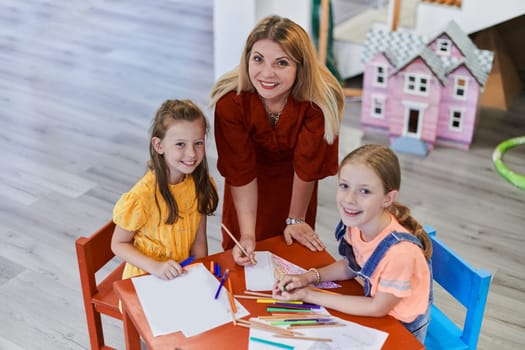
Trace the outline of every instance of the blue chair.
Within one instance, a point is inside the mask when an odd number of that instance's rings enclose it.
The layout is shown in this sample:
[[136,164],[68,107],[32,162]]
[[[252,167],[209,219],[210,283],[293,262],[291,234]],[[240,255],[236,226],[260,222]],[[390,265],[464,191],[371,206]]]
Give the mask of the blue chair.
[[[426,349],[476,349],[480,332],[491,279],[491,275],[488,271],[481,269],[475,269],[455,253],[436,237],[435,230],[428,226],[424,228],[429,234],[433,245],[432,264],[434,281],[444,288],[449,294],[465,307],[465,319],[462,328],[458,326],[438,308],[435,304],[431,306],[431,318],[425,342]],[[434,293],[434,304],[435,300],[436,295]]]

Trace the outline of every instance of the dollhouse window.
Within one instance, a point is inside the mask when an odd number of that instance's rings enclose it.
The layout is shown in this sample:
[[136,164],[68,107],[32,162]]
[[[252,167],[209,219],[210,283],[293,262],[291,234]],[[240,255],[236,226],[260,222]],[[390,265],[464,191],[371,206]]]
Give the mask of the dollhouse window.
[[428,76],[421,74],[407,73],[405,77],[405,85],[404,89],[406,93],[421,95],[428,96],[429,83],[430,81]]
[[463,114],[464,114],[462,110],[451,110],[450,123],[449,128],[452,130],[457,131],[461,131],[463,122]]
[[468,78],[464,77],[455,77],[454,82],[454,89],[453,94],[456,99],[466,100],[467,96],[467,94]]
[[387,67],[383,65],[379,65],[375,66],[375,72],[374,85],[377,86],[382,87],[386,87],[387,83]]
[[381,95],[373,95],[372,97],[371,112],[371,116],[375,118],[384,119],[385,103],[385,97]]
[[436,52],[438,55],[449,56],[450,56],[451,50],[451,41],[447,39],[441,38],[443,39],[437,39],[436,44]]

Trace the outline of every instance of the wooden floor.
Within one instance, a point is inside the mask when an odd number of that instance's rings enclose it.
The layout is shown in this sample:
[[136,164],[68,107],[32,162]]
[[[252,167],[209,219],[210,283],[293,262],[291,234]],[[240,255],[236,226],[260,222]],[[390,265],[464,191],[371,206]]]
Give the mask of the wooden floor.
[[[88,349],[88,342],[73,241],[80,235],[88,235],[110,219],[114,202],[143,174],[147,160],[148,128],[156,108],[167,98],[191,98],[211,116],[207,107],[209,91],[213,83],[212,0],[113,1],[109,0],[76,1],[2,0],[0,6],[0,217],[0,349]],[[413,208],[413,212],[422,223],[433,225],[441,238],[473,265],[489,269],[494,275],[479,345],[480,349],[519,349],[525,344],[525,192],[507,183],[492,169],[491,154],[496,145],[509,137],[525,134],[525,94],[522,94],[509,112],[483,109],[471,151],[438,147],[424,158],[400,154],[404,178],[400,199]],[[367,132],[363,136],[359,124],[359,102],[348,101],[341,138],[341,152],[344,153],[363,142],[388,143],[385,135]],[[331,178],[323,181],[320,187],[320,206],[317,230],[334,254],[332,231],[337,221],[334,199],[335,181]],[[219,251],[220,210],[211,220],[208,228],[210,253]],[[516,170],[525,173],[525,151],[522,146],[508,152],[504,160]],[[120,323],[107,320],[105,328],[109,342],[123,349]],[[208,143],[208,157],[214,175],[221,188],[223,183],[215,168],[216,153],[211,137]]]

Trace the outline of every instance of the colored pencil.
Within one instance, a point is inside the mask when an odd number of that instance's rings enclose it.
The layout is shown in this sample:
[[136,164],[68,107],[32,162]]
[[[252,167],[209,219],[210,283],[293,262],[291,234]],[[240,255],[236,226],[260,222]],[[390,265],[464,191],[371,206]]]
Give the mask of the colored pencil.
[[270,322],[270,324],[276,326],[283,325],[302,324],[314,324],[318,323],[314,320],[296,320],[292,321],[274,321]]
[[299,332],[271,325],[266,323],[253,320],[249,320],[239,319],[237,321],[237,325],[249,328],[254,328],[274,333],[274,334],[293,335],[305,335]]
[[273,299],[273,295],[268,293],[263,293],[257,292],[246,290],[245,289],[245,294],[257,296],[271,298],[269,299]]
[[256,263],[253,258],[249,256],[247,252],[237,239],[234,236],[224,224],[222,224],[222,227],[225,231],[235,243],[239,248],[244,255],[250,258],[250,261],[253,263],[251,264],[256,264]]
[[318,317],[321,318],[329,317],[331,316],[327,314],[313,313],[282,313],[284,314],[273,313],[272,315],[266,316],[258,316],[259,319],[264,320],[273,320],[294,319],[302,319]]
[[214,298],[217,299],[219,296],[221,290],[225,282],[225,281],[229,274],[229,269],[226,269],[224,274],[220,282],[219,286],[217,290]]
[[290,301],[285,302],[277,300],[274,304],[276,305],[274,306],[284,307],[288,307],[305,308],[316,309],[320,309],[320,306],[315,304],[310,304],[302,302]]
[[267,307],[267,312],[294,312],[292,313],[299,312],[311,312],[311,309],[297,309],[287,308],[271,307]]
[[254,296],[250,296],[235,294],[234,297],[243,299],[247,299],[256,300],[260,298],[261,297]]
[[182,267],[184,267],[188,265],[193,262],[193,261],[195,257],[192,255],[191,254],[188,258],[180,262],[179,265]]
[[293,324],[289,325],[287,329],[296,329],[315,328],[319,328],[340,327],[345,327],[346,325],[342,323],[334,322],[323,322],[325,323],[309,324]]
[[[268,340],[251,336],[249,339],[252,341],[254,341],[281,348],[286,349],[292,350],[296,347],[293,346],[281,343],[275,342]],[[285,338],[289,338],[291,337],[287,337]]]
[[231,280],[228,275],[227,284],[228,282],[228,288],[230,304],[232,311],[233,314],[235,315],[237,312],[237,310],[233,296],[233,291],[232,287]]
[[311,289],[312,289],[312,290],[325,293],[335,295],[340,295],[340,293],[335,292],[324,289],[319,288],[311,286],[307,287]]
[[298,307],[307,308],[302,305],[304,303],[301,301],[290,301],[285,303],[280,300],[275,299],[259,298],[258,300],[257,298],[257,303],[268,303],[277,305],[278,304],[282,306],[288,306],[292,305]]

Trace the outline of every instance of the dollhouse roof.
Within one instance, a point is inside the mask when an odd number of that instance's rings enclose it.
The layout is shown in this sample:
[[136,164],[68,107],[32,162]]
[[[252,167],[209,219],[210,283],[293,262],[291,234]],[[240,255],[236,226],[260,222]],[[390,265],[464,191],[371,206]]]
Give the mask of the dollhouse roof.
[[397,66],[393,66],[397,68],[395,68],[392,74],[395,74],[402,69],[416,58],[420,57],[436,76],[443,85],[445,85],[447,81],[447,76],[445,75],[449,72],[438,55],[435,54],[431,49],[426,46],[424,46],[420,51],[413,56],[408,57],[405,62],[402,63]]
[[433,41],[445,33],[448,37],[453,41],[465,57],[462,59],[453,58],[444,56],[442,58],[445,64],[448,68],[448,72],[452,71],[463,63],[467,67],[482,86],[484,86],[490,72],[492,65],[494,54],[492,51],[484,50],[479,50],[461,28],[454,21],[450,21],[445,30],[435,37],[429,43]]
[[[430,40],[426,37],[415,33],[399,31],[393,32],[375,28],[368,31],[361,60],[366,63],[382,52],[394,68],[392,74],[396,74],[400,70],[405,67],[418,57],[424,61],[442,84],[446,83],[448,74],[463,64],[473,75],[482,88],[485,84],[492,67],[494,52],[485,50],[479,50],[470,39],[455,22],[451,21],[443,31]],[[462,58],[439,55],[429,49],[429,45],[443,35],[447,35],[463,55]]]
[[362,61],[366,63],[375,57],[379,53],[387,51],[390,53],[389,57],[396,61],[404,61],[414,52],[418,52],[425,46],[428,41],[428,38],[414,33],[398,31],[392,32],[385,30],[372,28],[372,29],[368,31],[364,45],[364,49],[362,57]]

